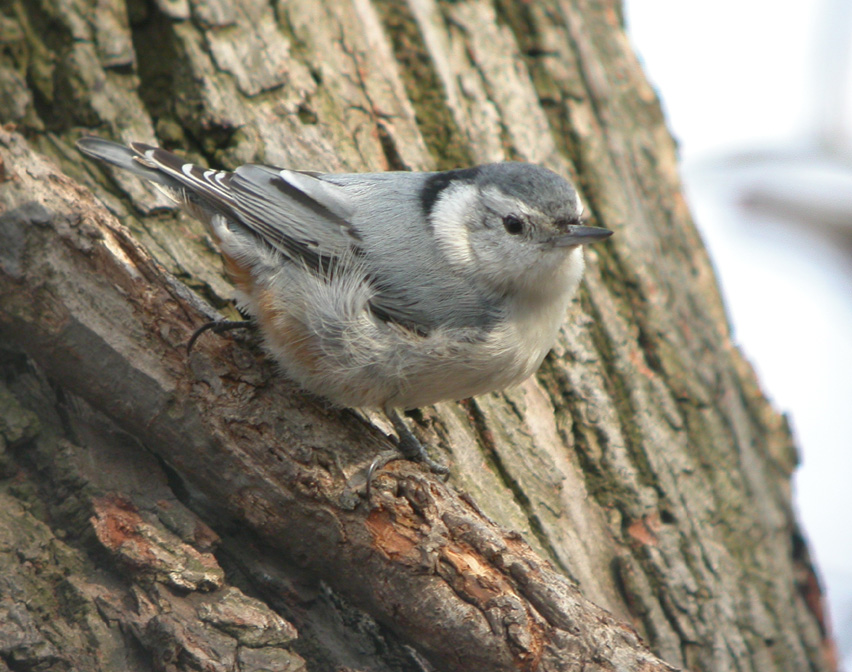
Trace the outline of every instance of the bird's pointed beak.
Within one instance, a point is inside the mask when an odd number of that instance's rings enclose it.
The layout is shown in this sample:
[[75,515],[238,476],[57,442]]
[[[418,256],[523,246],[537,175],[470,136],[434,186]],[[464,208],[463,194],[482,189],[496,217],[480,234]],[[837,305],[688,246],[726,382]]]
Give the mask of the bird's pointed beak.
[[601,227],[581,226],[570,226],[567,232],[554,237],[552,240],[555,247],[566,247],[591,244],[605,239],[612,235],[613,231]]

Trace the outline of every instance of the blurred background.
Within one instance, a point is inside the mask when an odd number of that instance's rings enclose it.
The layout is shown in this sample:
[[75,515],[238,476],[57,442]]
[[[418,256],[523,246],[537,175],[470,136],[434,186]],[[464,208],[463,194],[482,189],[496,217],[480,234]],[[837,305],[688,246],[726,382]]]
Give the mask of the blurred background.
[[649,77],[661,97],[669,125],[680,146],[682,175],[692,210],[716,266],[738,344],[756,368],[767,395],[791,420],[803,462],[795,478],[795,501],[828,596],[832,624],[845,670],[852,670],[852,66],[852,0],[624,0],[628,32]]

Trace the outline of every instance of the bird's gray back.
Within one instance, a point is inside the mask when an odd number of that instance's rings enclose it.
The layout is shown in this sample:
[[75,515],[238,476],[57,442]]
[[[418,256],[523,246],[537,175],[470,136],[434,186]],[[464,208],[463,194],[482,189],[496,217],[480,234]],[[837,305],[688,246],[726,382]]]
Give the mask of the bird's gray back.
[[354,204],[350,223],[361,239],[359,246],[375,276],[374,281],[379,293],[374,302],[374,310],[381,316],[422,331],[428,331],[441,325],[460,328],[488,328],[500,315],[493,299],[450,266],[438,247],[428,220],[428,204],[420,197],[430,191],[429,183],[445,173],[394,172],[370,174],[328,174],[320,178],[344,188]]

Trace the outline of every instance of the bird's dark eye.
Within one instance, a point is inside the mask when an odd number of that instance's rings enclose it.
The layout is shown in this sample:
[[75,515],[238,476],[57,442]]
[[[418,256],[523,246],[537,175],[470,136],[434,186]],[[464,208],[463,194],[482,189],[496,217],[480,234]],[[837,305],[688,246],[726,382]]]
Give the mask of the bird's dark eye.
[[506,231],[512,235],[518,235],[523,233],[524,228],[523,221],[518,217],[514,215],[508,215],[503,218],[503,224]]

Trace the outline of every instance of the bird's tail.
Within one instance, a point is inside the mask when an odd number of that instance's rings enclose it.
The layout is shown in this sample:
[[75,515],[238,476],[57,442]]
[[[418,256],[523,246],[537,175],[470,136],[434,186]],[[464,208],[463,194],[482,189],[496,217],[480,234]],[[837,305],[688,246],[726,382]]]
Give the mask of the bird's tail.
[[180,190],[181,184],[161,170],[144,156],[139,150],[114,142],[95,137],[85,137],[78,140],[76,144],[78,149],[83,153],[89,156],[129,171],[143,178],[166,187],[172,190]]

